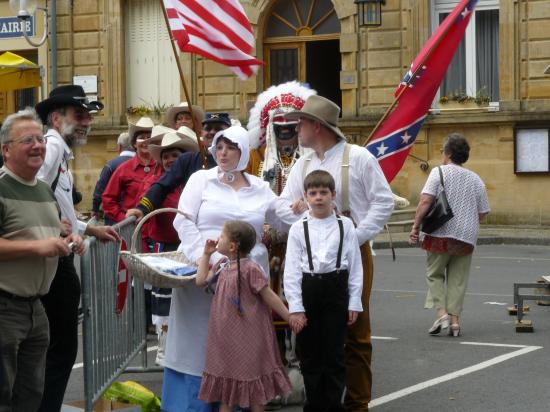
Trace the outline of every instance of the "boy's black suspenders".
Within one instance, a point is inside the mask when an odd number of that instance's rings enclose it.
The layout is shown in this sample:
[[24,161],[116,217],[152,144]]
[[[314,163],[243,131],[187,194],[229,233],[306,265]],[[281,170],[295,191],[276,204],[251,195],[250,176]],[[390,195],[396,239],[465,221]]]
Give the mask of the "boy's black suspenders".
[[[314,269],[310,242],[308,225],[307,220],[307,216],[303,220],[304,233],[308,258],[309,266],[312,275],[314,273]],[[337,215],[336,217],[338,222],[340,237],[338,250],[337,255],[336,270],[337,274],[340,270],[341,260],[342,253],[344,233],[343,224],[341,216]]]

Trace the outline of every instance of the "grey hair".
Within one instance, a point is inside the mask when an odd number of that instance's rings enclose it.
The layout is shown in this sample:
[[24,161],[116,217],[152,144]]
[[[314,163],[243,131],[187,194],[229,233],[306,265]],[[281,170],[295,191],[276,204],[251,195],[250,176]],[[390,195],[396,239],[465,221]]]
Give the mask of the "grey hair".
[[0,143],[5,144],[12,139],[10,135],[13,127],[17,122],[24,120],[28,120],[35,121],[42,129],[42,123],[35,110],[31,107],[26,107],[26,108],[10,115],[6,118],[0,130]]
[[124,151],[134,151],[134,149],[130,142],[129,132],[122,132],[119,136],[117,140],[117,145]]
[[466,162],[469,158],[470,147],[465,137],[461,133],[454,132],[449,135],[445,141],[443,146],[443,150],[445,154],[449,156],[452,161],[456,164],[461,165]]
[[60,113],[61,115],[65,116],[66,112],[66,107],[58,107],[60,108],[56,108],[49,112],[47,116],[46,125],[49,128],[53,128],[53,114],[56,112]]

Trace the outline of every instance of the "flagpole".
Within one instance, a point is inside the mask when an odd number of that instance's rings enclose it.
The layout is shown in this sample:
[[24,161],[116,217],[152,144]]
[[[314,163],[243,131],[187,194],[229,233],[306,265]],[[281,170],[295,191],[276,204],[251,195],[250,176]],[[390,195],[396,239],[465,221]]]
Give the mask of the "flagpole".
[[451,27],[450,23],[439,37],[436,42],[426,55],[422,62],[417,66],[405,85],[401,90],[392,103],[378,122],[367,138],[363,144],[363,146],[366,146],[380,126],[385,120],[389,115],[398,102],[403,93],[407,90],[411,82],[415,79],[416,75],[424,65],[424,64],[431,56],[435,50],[439,45]]
[[184,90],[184,94],[189,108],[191,112],[191,116],[194,130],[197,135],[199,150],[202,156],[203,164],[203,168],[206,169],[208,164],[206,153],[206,149],[200,137],[201,133],[200,125],[197,124],[197,120],[192,107],[192,103],[186,84],[180,59],[176,49],[175,40],[173,36],[172,32],[170,28],[169,20],[165,6],[163,0],[159,0],[170,39],[170,41],[180,77],[182,85]]

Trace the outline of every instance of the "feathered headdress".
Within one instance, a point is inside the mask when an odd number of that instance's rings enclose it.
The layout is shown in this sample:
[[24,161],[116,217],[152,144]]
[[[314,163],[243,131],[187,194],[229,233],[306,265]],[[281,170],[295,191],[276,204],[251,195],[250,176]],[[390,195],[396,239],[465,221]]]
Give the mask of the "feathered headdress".
[[247,128],[249,132],[250,148],[256,148],[265,143],[268,135],[273,133],[273,116],[296,110],[300,110],[309,96],[316,94],[316,91],[296,81],[291,81],[276,86],[272,86],[262,93],[258,95],[256,103],[250,111]]

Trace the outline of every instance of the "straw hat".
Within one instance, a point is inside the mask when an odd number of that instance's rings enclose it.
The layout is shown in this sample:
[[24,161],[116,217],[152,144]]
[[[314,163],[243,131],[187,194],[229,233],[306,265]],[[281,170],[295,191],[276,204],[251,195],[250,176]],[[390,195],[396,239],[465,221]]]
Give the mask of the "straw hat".
[[135,124],[131,124],[130,123],[128,132],[130,137],[130,142],[131,140],[132,144],[136,141],[135,137],[134,137],[137,132],[144,131],[151,132],[153,127],[154,127],[154,122],[148,117],[141,117]]
[[165,124],[174,129],[176,125],[176,118],[178,113],[185,112],[193,113],[198,124],[200,125],[204,117],[204,113],[201,107],[196,105],[192,105],[190,109],[188,102],[181,102],[179,105],[170,107],[166,112],[165,117]]
[[[169,149],[176,148],[186,152],[198,152],[199,150],[195,133],[188,127],[183,126],[177,131],[169,132],[164,135],[160,144],[149,144],[149,151],[151,155],[157,163],[161,163],[161,157],[162,151]],[[180,131],[184,127],[188,130]]]
[[317,95],[311,95],[306,101],[301,110],[294,111],[284,114],[284,118],[291,120],[305,117],[319,122],[332,131],[340,138],[345,140],[345,136],[338,127],[338,122],[340,111],[339,106],[324,97]]

